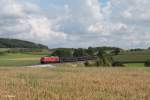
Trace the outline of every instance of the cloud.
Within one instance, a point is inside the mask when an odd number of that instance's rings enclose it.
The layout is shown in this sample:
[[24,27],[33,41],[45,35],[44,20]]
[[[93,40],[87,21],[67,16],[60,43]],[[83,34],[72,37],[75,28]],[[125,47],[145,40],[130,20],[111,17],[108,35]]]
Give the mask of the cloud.
[[149,45],[150,29],[149,30],[150,22],[150,5],[149,7],[150,1],[146,0],[109,0],[104,3],[97,0],[77,0],[73,1],[69,0],[58,0],[44,1],[40,2],[40,4],[38,0],[25,0],[27,1],[19,0],[0,0],[0,37],[6,37],[17,38],[36,42],[41,43],[48,45],[51,49],[51,47],[80,47],[97,46],[101,46],[105,45],[110,46],[117,46],[125,48],[142,47],[146,47]]
[[[112,0],[107,3],[107,4],[103,9],[104,13],[103,14],[105,17],[103,21],[98,21],[95,25],[91,25],[89,28],[89,31],[102,34],[99,36],[107,36],[110,38],[106,38],[110,41],[111,41],[111,45],[114,45],[126,48],[143,47],[148,47],[150,42],[148,42],[149,35],[147,34],[150,34],[150,28],[149,30],[150,21],[149,16],[150,18],[150,8],[149,6],[150,2],[147,0]],[[108,41],[107,43],[109,44]]]
[[62,41],[66,38],[66,34],[62,32],[58,32],[54,30],[53,31],[53,26],[50,19],[49,19],[45,16],[41,14],[40,8],[36,5],[27,3],[23,4],[20,4],[18,3],[14,0],[2,0],[1,3],[1,9],[2,7],[0,14],[0,33],[1,37],[7,37],[23,39],[32,41],[36,42],[40,42],[49,45],[49,41],[51,43],[56,43],[51,41],[59,40],[63,40]]

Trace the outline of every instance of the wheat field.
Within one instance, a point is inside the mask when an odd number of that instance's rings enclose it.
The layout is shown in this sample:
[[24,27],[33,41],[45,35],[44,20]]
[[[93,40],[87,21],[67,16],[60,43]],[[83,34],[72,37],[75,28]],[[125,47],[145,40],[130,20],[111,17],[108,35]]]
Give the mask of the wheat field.
[[0,70],[0,100],[150,100],[150,69],[146,68],[81,68],[70,68],[66,67],[54,68],[17,68],[19,67],[13,68],[9,68],[1,67]]

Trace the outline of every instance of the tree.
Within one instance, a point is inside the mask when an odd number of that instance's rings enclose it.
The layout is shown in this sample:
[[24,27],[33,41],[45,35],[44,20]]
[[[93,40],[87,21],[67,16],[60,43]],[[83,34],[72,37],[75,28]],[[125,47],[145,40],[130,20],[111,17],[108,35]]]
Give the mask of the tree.
[[97,55],[99,59],[98,60],[97,62],[96,60],[97,65],[106,66],[111,66],[111,61],[109,60],[109,56],[107,55],[103,49],[100,49]]
[[150,60],[147,60],[144,65],[146,66],[144,67],[150,67]]
[[104,50],[102,49],[101,48],[98,52],[97,56],[100,58],[103,58],[106,54]]
[[122,51],[118,48],[117,48],[111,52],[113,53],[111,54],[117,55]]
[[93,56],[94,54],[94,49],[91,47],[90,46],[87,50],[87,54],[90,56]]
[[97,67],[105,65],[104,64],[102,59],[97,59],[99,60],[96,60],[95,64]]
[[72,56],[72,52],[69,50],[58,49],[52,53],[52,57],[53,56],[66,57],[71,57]]
[[77,57],[86,56],[87,54],[85,50],[81,48],[77,49],[75,49],[73,55],[75,57]]

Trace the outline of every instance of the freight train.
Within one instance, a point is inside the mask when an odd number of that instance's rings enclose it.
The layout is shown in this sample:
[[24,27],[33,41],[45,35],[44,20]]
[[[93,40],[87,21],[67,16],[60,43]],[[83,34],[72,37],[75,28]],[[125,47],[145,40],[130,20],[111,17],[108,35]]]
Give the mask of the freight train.
[[72,62],[85,61],[91,60],[95,60],[98,58],[95,56],[89,56],[75,57],[61,57],[54,56],[50,57],[42,57],[40,60],[41,64],[54,63],[59,63],[68,62]]

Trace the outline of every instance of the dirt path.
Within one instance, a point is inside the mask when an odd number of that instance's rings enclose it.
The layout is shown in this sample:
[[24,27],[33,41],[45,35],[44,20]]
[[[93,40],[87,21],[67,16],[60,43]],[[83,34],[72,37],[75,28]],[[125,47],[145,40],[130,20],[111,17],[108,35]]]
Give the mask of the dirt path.
[[25,67],[36,68],[55,68],[56,66],[48,64],[43,64],[45,65],[35,65],[27,66]]

